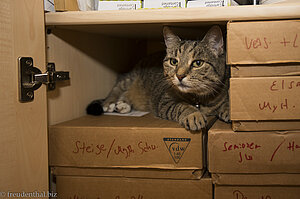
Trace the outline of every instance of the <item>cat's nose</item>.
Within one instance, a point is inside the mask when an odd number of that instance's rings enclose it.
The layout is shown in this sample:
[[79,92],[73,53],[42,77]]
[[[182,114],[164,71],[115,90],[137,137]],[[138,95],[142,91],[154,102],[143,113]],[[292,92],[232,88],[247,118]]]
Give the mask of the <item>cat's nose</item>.
[[180,82],[187,76],[183,74],[178,75],[180,74],[176,74],[176,76]]

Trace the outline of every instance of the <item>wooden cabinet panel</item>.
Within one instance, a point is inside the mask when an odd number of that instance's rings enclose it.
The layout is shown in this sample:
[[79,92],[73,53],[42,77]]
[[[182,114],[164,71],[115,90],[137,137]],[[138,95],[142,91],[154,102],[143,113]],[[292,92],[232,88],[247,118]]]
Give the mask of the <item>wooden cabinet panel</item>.
[[33,102],[25,103],[20,103],[18,99],[18,57],[23,56],[33,57],[35,66],[45,71],[45,46],[44,23],[43,1],[39,0],[28,0],[24,1],[12,0],[0,0],[0,83],[1,87],[0,94],[0,188],[1,192],[19,192],[48,191],[48,161],[47,130],[46,89],[43,85],[39,90],[35,92],[35,98]]

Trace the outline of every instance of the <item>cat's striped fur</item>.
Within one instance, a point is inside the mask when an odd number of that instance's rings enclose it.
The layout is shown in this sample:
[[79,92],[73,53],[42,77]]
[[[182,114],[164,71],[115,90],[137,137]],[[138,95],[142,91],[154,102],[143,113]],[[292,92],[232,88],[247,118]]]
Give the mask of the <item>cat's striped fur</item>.
[[166,47],[166,55],[153,55],[142,60],[133,71],[120,77],[113,89],[103,104],[104,111],[109,112],[116,111],[122,113],[127,113],[133,109],[151,112],[158,117],[179,122],[182,126],[189,130],[196,131],[206,126],[206,118],[211,115],[215,115],[225,121],[229,121],[228,92],[228,72],[225,62],[225,56],[223,39],[221,31],[217,25],[211,28],[202,41],[197,40],[193,41],[189,40],[182,40],[171,32],[168,27],[164,27],[164,35]]

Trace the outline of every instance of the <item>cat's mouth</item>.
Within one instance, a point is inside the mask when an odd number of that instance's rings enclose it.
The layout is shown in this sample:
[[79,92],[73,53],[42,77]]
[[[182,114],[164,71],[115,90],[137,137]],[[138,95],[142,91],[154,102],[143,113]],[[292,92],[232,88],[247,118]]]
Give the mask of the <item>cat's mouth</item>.
[[176,85],[178,89],[182,92],[189,92],[191,89],[191,87],[181,82]]
[[177,81],[179,80],[175,81],[174,79],[173,83],[178,89],[180,91],[184,93],[192,93],[197,92],[193,85],[192,84],[191,86],[189,81]]
[[191,87],[183,83],[179,83],[177,86],[178,87],[185,88],[189,88]]
[[188,85],[183,82],[180,82],[176,84],[177,88],[182,92],[185,93],[194,93],[200,95],[198,94],[202,94],[206,95],[212,91],[214,90],[210,89],[205,85],[199,85],[196,87]]

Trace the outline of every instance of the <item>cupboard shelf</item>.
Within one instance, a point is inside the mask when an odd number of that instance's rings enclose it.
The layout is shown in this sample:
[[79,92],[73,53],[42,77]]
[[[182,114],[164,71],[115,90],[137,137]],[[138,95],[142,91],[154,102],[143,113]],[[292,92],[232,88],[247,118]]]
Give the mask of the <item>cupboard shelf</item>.
[[254,20],[287,19],[300,18],[300,3],[295,3],[293,4],[274,4],[270,5],[248,6],[215,7],[199,8],[189,8],[167,9],[153,9],[135,10],[105,11],[72,11],[66,12],[46,13],[45,20],[47,26],[56,25],[90,25],[119,24],[149,24],[160,23],[164,24],[173,23],[186,23],[209,22],[224,22],[232,20]]

